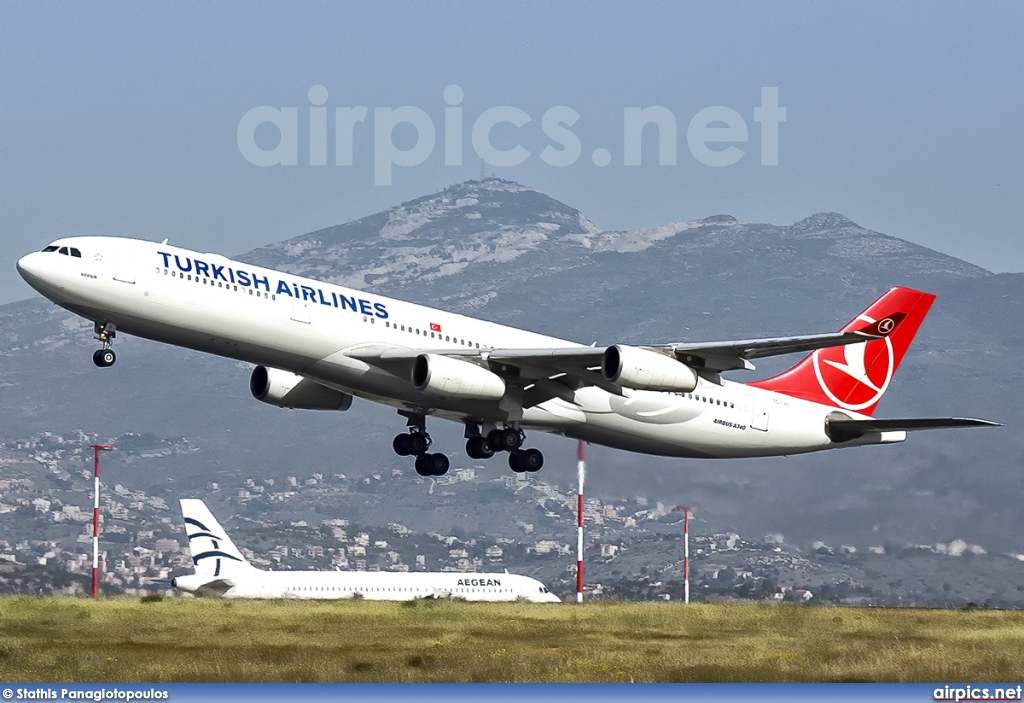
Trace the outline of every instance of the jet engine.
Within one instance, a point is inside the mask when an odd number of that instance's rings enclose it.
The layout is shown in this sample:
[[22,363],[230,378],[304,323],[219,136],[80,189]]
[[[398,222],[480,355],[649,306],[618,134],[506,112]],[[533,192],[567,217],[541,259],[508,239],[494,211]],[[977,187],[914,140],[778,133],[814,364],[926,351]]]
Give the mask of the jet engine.
[[697,375],[693,369],[674,359],[652,351],[623,345],[615,345],[607,348],[603,355],[601,368],[603,376],[609,381],[633,389],[659,391],[688,392],[693,391],[697,384]]
[[421,354],[414,360],[411,376],[412,382],[417,390],[437,396],[473,400],[500,400],[505,392],[505,381],[493,372],[474,364],[442,355],[430,354]]
[[250,391],[257,400],[280,407],[296,409],[327,410],[335,410],[344,411],[350,409],[353,396],[327,387],[301,376],[283,370],[258,366],[253,369],[250,379]]

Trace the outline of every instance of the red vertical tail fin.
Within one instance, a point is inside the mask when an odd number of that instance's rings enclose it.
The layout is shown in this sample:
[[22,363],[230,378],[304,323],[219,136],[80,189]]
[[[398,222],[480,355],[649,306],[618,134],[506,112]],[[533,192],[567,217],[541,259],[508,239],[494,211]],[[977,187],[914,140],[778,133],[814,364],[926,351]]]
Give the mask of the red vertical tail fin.
[[790,369],[774,377],[748,384],[755,387],[871,416],[935,299],[934,295],[902,287],[893,287],[839,331],[844,332],[858,331],[885,336],[881,339],[817,350]]

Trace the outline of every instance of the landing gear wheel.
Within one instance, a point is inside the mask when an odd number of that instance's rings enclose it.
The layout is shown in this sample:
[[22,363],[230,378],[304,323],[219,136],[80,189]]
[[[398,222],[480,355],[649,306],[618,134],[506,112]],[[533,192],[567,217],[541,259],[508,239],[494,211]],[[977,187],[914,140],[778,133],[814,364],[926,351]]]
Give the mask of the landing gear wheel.
[[410,444],[410,453],[417,456],[424,455],[430,444],[428,437],[422,433],[417,432],[408,435]]
[[523,440],[523,436],[520,431],[512,428],[507,428],[502,430],[496,429],[489,433],[487,439],[487,443],[490,448],[496,451],[504,451],[513,452],[517,450],[522,446]]
[[393,441],[393,449],[398,456],[408,456],[412,454],[412,448],[411,435],[404,433],[396,435]]
[[412,455],[419,456],[425,454],[431,443],[429,437],[422,433],[417,432],[415,433],[405,433],[396,435],[393,441],[393,450],[400,456],[408,456]]
[[539,450],[530,448],[518,453],[518,460],[524,471],[533,472],[539,471],[542,467],[544,462],[543,454]]
[[466,452],[469,457],[473,459],[489,459],[495,454],[494,450],[490,448],[486,438],[479,436],[468,439],[466,445]]
[[440,476],[445,474],[449,470],[450,464],[448,457],[440,453],[435,453],[431,454],[423,454],[417,457],[415,463],[415,470],[421,476]]
[[100,349],[93,353],[93,362],[97,367],[104,368],[112,366],[116,360],[116,355],[112,349]]
[[538,449],[527,449],[526,450],[510,452],[508,462],[511,469],[516,473],[533,472],[539,471],[542,467],[544,462],[543,455]]

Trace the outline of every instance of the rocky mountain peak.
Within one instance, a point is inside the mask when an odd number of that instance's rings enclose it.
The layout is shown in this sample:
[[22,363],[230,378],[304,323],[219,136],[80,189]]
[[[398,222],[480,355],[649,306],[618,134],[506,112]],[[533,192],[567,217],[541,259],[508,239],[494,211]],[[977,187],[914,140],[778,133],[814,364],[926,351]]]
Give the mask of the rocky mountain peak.
[[428,280],[454,274],[475,263],[508,262],[534,249],[578,245],[600,231],[581,212],[531,188],[504,179],[491,178],[452,185],[439,192],[397,205],[383,212],[352,222],[324,229],[255,250],[245,257],[250,262],[355,287],[399,285],[411,280]]
[[842,214],[833,212],[823,212],[812,215],[797,222],[792,225],[792,230],[799,233],[850,228],[862,229],[860,226]]

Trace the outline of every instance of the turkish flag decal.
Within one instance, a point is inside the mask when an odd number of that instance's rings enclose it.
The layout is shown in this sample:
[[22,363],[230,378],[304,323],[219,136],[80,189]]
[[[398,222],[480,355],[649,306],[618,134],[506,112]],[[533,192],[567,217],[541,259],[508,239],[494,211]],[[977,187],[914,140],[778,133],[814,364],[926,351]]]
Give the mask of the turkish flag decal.
[[436,332],[441,332],[441,325],[436,323],[430,323],[430,330]]

